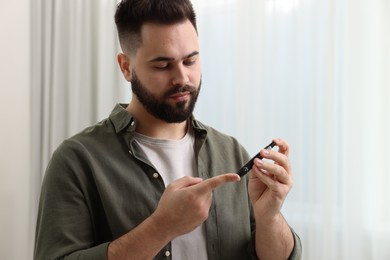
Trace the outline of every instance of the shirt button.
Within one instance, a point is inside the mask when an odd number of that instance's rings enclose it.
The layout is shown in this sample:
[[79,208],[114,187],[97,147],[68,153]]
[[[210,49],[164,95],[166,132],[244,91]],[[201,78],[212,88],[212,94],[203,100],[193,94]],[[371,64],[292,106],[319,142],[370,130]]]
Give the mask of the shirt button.
[[171,255],[170,251],[166,251],[165,254],[166,257],[169,257]]
[[[156,180],[159,176],[159,174],[157,173],[153,173],[153,176]],[[167,252],[168,252],[168,251],[167,250]]]

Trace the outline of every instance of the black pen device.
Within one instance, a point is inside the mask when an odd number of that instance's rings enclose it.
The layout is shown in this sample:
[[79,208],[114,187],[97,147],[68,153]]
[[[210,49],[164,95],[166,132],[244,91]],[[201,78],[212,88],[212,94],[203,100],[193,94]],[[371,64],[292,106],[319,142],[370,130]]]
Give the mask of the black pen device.
[[[242,168],[237,171],[237,174],[242,177],[243,176],[249,172],[252,168],[254,163],[254,159],[256,158],[263,159],[263,158],[260,154],[260,152],[257,154],[245,164]],[[273,142],[272,141],[269,145],[264,148],[264,149],[268,149],[268,150],[273,148],[276,144]]]

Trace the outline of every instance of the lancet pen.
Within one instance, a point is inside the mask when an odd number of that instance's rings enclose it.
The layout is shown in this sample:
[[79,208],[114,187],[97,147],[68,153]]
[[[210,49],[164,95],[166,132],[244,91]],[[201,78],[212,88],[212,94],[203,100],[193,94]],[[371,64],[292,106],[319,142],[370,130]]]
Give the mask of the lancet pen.
[[[263,159],[263,158],[260,154],[260,152],[259,152],[243,166],[242,167],[242,168],[237,171],[237,174],[242,177],[243,176],[249,172],[252,168],[254,163],[254,159],[256,158]],[[276,145],[275,142],[271,142],[270,144],[263,148],[269,150],[273,148]]]

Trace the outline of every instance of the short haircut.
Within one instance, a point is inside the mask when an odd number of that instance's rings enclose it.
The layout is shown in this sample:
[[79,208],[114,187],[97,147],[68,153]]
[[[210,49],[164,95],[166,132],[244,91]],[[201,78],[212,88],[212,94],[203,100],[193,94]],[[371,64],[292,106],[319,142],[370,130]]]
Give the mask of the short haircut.
[[181,22],[189,19],[197,32],[196,19],[196,15],[190,0],[123,0],[118,4],[115,16],[115,21],[117,28],[119,40],[121,47],[124,52],[135,53],[136,51],[142,43],[141,32],[141,27],[146,23],[153,23],[169,25]]

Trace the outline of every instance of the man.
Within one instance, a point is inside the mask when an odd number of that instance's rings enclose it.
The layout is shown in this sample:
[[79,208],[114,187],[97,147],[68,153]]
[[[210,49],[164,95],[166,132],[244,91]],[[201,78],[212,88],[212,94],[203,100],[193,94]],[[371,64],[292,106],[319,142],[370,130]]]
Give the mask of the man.
[[292,186],[292,172],[288,158],[289,146],[285,141],[278,139],[273,140],[279,148],[278,152],[262,150],[262,156],[276,163],[269,163],[256,159],[251,173],[241,179],[235,172],[249,159],[248,154],[234,138],[224,135],[194,119],[192,113],[201,87],[201,74],[200,55],[194,11],[189,0],[126,0],[119,3],[115,18],[123,54],[118,54],[118,63],[125,78],[131,83],[133,95],[130,105],[116,105],[109,118],[63,142],[53,155],[46,172],[42,188],[36,236],[35,259],[238,259],[299,259],[301,253],[300,240],[290,228],[280,212],[282,204]]

